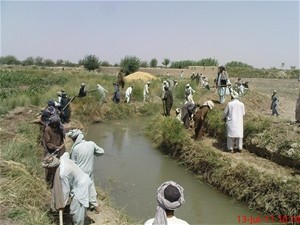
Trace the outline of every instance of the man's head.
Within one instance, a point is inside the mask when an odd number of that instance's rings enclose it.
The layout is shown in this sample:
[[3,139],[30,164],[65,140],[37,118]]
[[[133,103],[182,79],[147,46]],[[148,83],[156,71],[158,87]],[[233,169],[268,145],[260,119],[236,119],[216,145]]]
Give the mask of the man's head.
[[165,182],[158,188],[157,193],[157,200],[160,206],[165,210],[175,210],[179,208],[184,202],[184,198],[183,191],[184,190],[180,185],[173,181],[168,181],[166,182]]
[[219,71],[222,72],[227,69],[222,65],[219,67]]
[[51,106],[55,107],[55,103],[54,100],[50,99],[52,100],[49,100],[47,103],[49,108]]
[[174,186],[171,184],[169,184],[164,190],[164,195],[165,199],[172,203],[176,201],[178,201],[181,196],[181,195],[178,188]]
[[238,99],[239,97],[239,95],[236,91],[232,90],[231,93],[231,98],[234,99]]
[[61,123],[60,117],[58,115],[54,114],[55,115],[51,115],[49,119],[49,126],[55,128],[59,127],[60,125],[60,121]]
[[67,136],[73,140],[73,141],[77,141],[76,140],[79,135],[83,138],[84,136],[81,130],[79,129],[74,129],[70,130],[67,134]]
[[67,97],[67,93],[64,91],[63,90],[62,95],[63,98]]
[[180,185],[173,181],[167,181],[160,185],[160,186],[157,191],[157,199],[158,205],[156,214],[154,220],[153,224],[165,224],[168,215],[174,215],[174,211],[178,209],[184,202],[183,190],[184,190]]

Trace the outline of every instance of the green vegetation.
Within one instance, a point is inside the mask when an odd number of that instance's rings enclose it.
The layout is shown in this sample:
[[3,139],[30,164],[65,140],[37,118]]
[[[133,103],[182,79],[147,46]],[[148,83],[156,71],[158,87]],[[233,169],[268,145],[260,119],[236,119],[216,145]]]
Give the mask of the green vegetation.
[[[42,152],[37,143],[32,141],[37,139],[39,130],[37,125],[29,124],[27,121],[19,124],[14,133],[17,133],[14,141],[9,141],[1,140],[1,170],[1,177],[5,178],[1,184],[1,190],[0,201],[2,206],[5,206],[5,210],[1,210],[2,217],[10,218],[16,224],[21,222],[28,225],[41,224],[47,225],[52,223],[46,212],[47,208],[45,199],[46,200],[50,198],[50,192],[45,183],[42,179],[43,173],[40,163]],[[2,133],[3,137],[5,137],[4,133]]]
[[170,63],[170,59],[166,58],[165,58],[162,63],[162,65],[165,65],[163,66],[168,67],[169,63]]
[[156,68],[158,64],[158,62],[156,58],[152,58],[154,59],[151,59],[150,64],[151,69],[152,68]]
[[232,61],[225,64],[226,69],[228,67],[233,67],[248,68],[253,68],[253,66],[249,65],[248,64],[236,61]]
[[100,65],[99,58],[94,55],[88,55],[84,57],[85,58],[81,60],[79,64],[84,66],[85,69],[89,71],[93,70],[98,69]]
[[39,105],[41,102],[41,98],[42,94],[46,93],[53,86],[60,85],[64,85],[67,81],[67,77],[59,76],[55,77],[47,73],[43,72],[36,74],[28,72],[12,72],[0,71],[0,101],[2,101],[0,108],[0,114],[5,113],[13,109],[17,106],[22,106],[30,104],[35,105]]
[[138,71],[141,62],[140,59],[134,56],[126,56],[121,60],[120,65],[121,69],[122,69],[126,76],[137,71]]
[[172,68],[181,69],[190,67],[195,66],[218,66],[218,60],[211,58],[206,58],[198,61],[188,60],[177,61],[171,62],[170,68]]

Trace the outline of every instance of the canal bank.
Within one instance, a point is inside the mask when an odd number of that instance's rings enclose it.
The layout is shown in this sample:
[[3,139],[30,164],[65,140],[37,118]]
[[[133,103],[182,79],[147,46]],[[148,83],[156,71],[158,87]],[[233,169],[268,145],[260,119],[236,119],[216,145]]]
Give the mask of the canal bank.
[[157,116],[151,121],[146,129],[148,136],[156,143],[156,147],[177,160],[196,175],[200,176],[203,180],[229,196],[239,201],[244,202],[252,209],[270,215],[274,215],[278,220],[282,216],[299,216],[300,204],[300,183],[299,176],[294,169],[283,167],[266,159],[257,157],[246,151],[238,154],[227,153],[215,148],[216,144],[216,140],[207,138],[207,140],[202,142],[196,141],[192,138],[192,132],[183,131],[178,122],[172,118],[165,118],[161,116]]

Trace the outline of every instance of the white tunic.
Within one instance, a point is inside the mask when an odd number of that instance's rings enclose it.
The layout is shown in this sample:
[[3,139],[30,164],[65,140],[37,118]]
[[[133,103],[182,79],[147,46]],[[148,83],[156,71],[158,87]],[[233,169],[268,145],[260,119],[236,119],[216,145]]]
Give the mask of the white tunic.
[[94,142],[90,141],[81,140],[79,143],[74,146],[72,150],[71,159],[86,173],[87,173],[92,180],[94,179],[93,173],[94,165],[94,155],[99,156],[104,154],[104,150],[100,147],[95,144]]
[[79,202],[85,207],[88,208],[89,206],[90,191],[92,183],[92,182],[88,175],[79,168],[69,157],[69,153],[65,152],[60,158],[60,176],[62,184],[62,188],[64,199],[65,204],[67,204],[69,197],[70,196],[74,198]]
[[229,102],[225,108],[223,116],[223,118],[226,118],[227,134],[228,137],[237,138],[243,138],[243,117],[245,114],[245,109],[244,104],[237,99],[234,99],[230,102]]
[[149,93],[149,85],[147,84],[145,84],[143,92],[143,96],[146,97]]
[[131,86],[127,88],[125,92],[125,95],[126,99],[130,101],[130,98],[132,94],[133,89]]
[[[168,225],[190,225],[185,221],[175,217],[174,215],[173,217],[169,218],[167,218]],[[152,225],[152,224],[154,220],[154,218],[148,220],[143,224],[146,225]]]

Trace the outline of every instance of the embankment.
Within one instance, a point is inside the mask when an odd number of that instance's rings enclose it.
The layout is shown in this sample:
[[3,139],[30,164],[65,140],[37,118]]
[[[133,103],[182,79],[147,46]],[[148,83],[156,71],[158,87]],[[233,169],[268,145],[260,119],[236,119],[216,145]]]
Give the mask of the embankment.
[[299,215],[300,203],[300,183],[299,176],[294,176],[291,170],[287,170],[267,160],[260,160],[248,154],[233,154],[220,151],[212,146],[213,142],[208,141],[204,142],[194,141],[191,137],[191,132],[183,131],[180,123],[173,118],[165,118],[158,116],[151,121],[151,125],[147,129],[147,134],[156,144],[158,148],[177,159],[179,163],[183,164],[190,170],[207,182],[222,192],[240,201],[247,203],[250,208],[258,211],[277,216],[284,215]]

